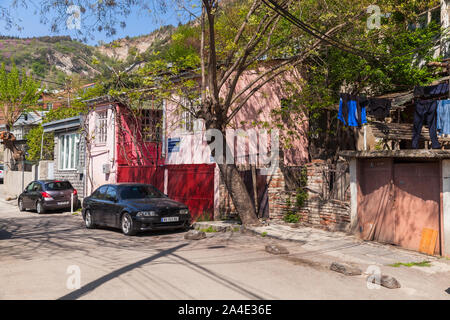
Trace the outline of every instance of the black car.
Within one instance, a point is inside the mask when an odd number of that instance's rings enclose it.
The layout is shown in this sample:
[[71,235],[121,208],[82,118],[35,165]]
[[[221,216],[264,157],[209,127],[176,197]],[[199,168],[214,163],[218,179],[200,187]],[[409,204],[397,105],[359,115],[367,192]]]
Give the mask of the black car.
[[87,228],[94,228],[97,226],[107,226],[116,228],[120,228],[125,235],[135,235],[138,231],[143,231],[159,229],[175,229],[180,228],[185,229],[189,228],[191,217],[187,206],[183,204],[170,199],[164,194],[152,185],[146,184],[139,184],[122,183],[118,184],[110,184],[101,186],[88,197],[84,199],[82,212],[84,221]]
[[49,210],[53,210],[68,209],[72,207],[71,201],[73,201],[73,207],[75,211],[81,205],[78,197],[77,190],[73,187],[69,181],[47,180],[38,180],[30,183],[18,197],[18,206],[20,211],[24,211],[28,209],[32,209],[36,210],[38,214],[44,213]]

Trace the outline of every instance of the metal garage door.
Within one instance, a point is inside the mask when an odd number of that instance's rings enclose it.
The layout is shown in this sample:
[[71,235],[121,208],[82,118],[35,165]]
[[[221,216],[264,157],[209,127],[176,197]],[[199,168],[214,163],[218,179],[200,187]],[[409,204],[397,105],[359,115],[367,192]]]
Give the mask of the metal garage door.
[[440,211],[440,170],[438,162],[416,162],[394,163],[392,159],[371,159],[360,161],[359,175],[358,210],[358,224],[360,235],[363,239],[372,240],[384,243],[389,243],[413,250],[438,254],[440,253],[439,223]]

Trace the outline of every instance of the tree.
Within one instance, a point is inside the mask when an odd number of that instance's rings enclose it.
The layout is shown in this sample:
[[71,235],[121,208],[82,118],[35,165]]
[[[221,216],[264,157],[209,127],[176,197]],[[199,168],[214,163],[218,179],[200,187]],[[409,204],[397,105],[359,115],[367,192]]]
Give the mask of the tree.
[[[317,64],[328,50],[330,60],[335,49],[349,53],[351,57],[340,55],[347,65],[351,65],[354,56],[362,58],[356,66],[363,68],[385,63],[395,70],[395,60],[384,58],[393,44],[377,45],[382,38],[392,36],[389,31],[406,29],[405,22],[430,5],[430,1],[401,1],[393,0],[377,1],[383,10],[391,10],[403,18],[403,22],[394,23],[397,28],[388,28],[367,34],[363,27],[367,19],[366,8],[373,2],[364,0],[316,1],[310,0],[301,2],[286,0],[278,2],[281,9],[290,12],[309,27],[298,28],[286,19],[281,17],[280,12],[269,9],[267,0],[222,1],[214,0],[201,0],[201,14],[190,6],[187,1],[177,0],[177,5],[195,18],[190,27],[197,28],[199,37],[186,34],[185,41],[178,48],[172,47],[173,57],[168,51],[163,59],[157,58],[150,62],[150,67],[155,73],[143,76],[142,82],[152,88],[173,89],[173,86],[163,87],[172,79],[182,74],[187,68],[191,70],[199,69],[201,103],[193,106],[190,112],[196,117],[204,120],[207,129],[216,129],[224,133],[229,123],[246,104],[248,100],[266,84],[283,74],[296,68],[312,77],[318,68]],[[96,18],[90,30],[100,25],[107,34],[114,34],[115,26],[120,23],[113,15],[127,15],[133,6],[143,9],[155,8],[159,4],[162,9],[168,9],[165,1],[123,0],[98,2],[92,7],[89,0],[80,0],[81,13],[89,10]],[[220,171],[237,210],[244,224],[258,224],[255,209],[235,164],[219,164]],[[43,11],[58,10],[57,18],[65,17],[68,2],[61,0],[43,1]],[[195,97],[195,83],[186,79],[177,93]],[[258,75],[244,89],[238,89],[237,84],[243,75],[250,70]],[[184,59],[176,53],[188,53],[189,59]],[[175,60],[176,64],[164,63],[167,58]],[[374,37],[366,45],[355,49],[357,45],[363,45],[370,37]],[[257,68],[263,62],[269,62],[265,68]],[[352,72],[352,80],[357,82],[364,78],[354,78]],[[324,98],[331,95],[331,91],[326,90]],[[341,84],[349,77],[341,77]],[[178,39],[172,39],[175,45]],[[369,77],[379,72],[373,72]]]
[[13,62],[10,72],[7,71],[4,63],[3,63],[0,70],[0,110],[2,113],[5,120],[5,126],[7,131],[9,132],[15,122],[22,113],[26,111],[35,104],[39,97],[39,83],[33,80],[32,75],[28,76],[24,70],[20,73],[15,64]]

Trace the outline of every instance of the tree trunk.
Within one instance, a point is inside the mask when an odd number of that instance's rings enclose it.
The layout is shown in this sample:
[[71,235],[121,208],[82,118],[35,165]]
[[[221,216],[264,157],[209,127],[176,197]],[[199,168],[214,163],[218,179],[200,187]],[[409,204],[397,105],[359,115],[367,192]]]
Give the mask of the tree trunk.
[[241,220],[243,225],[259,225],[260,223],[256,215],[255,208],[250,196],[239,172],[235,164],[218,164],[219,169],[222,177],[225,183],[227,190],[230,195],[236,210]]

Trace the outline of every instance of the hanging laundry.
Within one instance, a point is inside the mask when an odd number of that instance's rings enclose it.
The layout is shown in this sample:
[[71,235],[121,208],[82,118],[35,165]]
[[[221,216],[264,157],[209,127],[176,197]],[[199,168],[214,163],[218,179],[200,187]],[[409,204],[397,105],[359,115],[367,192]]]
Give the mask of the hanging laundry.
[[440,135],[446,134],[450,134],[450,100],[440,100],[442,101],[438,101],[437,108],[437,131],[438,131]]
[[429,133],[432,143],[432,149],[438,149],[441,147],[438,140],[437,135],[437,131],[436,127],[437,125],[437,117],[436,113],[437,109],[437,101],[433,100],[422,100],[416,102],[413,127],[412,149],[418,149],[418,145],[422,130],[424,122],[429,126]]
[[360,102],[364,101],[360,97],[354,96],[347,94],[340,94],[340,101],[338,115],[338,119],[346,125],[354,127],[362,126],[360,125],[367,123],[366,108],[364,104]]
[[441,84],[430,86],[416,86],[414,89],[414,97],[417,98],[428,98],[437,97],[448,93],[449,91],[449,84],[447,83],[439,83]]
[[367,107],[367,111],[369,115],[379,119],[381,118],[383,119],[389,116],[390,114],[391,105],[391,101],[390,99],[380,98],[369,98],[368,100]]

